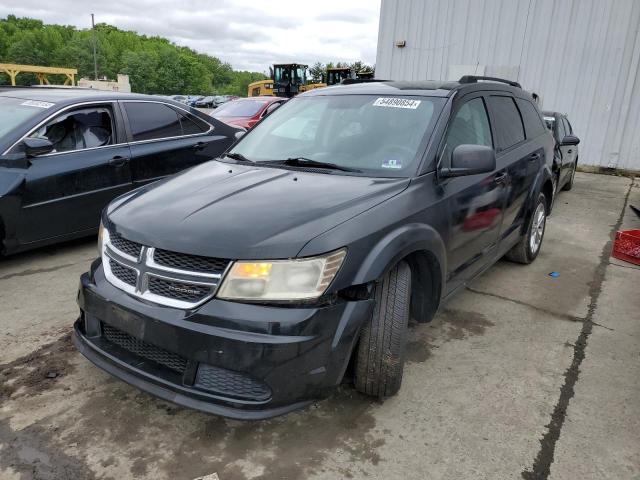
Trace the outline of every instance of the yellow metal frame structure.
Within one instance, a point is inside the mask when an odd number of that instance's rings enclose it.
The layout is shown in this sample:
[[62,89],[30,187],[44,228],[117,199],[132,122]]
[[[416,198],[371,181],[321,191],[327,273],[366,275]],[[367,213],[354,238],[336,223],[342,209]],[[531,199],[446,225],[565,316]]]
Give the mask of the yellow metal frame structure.
[[77,69],[28,65],[8,64],[0,64],[0,73],[6,73],[10,78],[12,87],[16,85],[16,78],[19,73],[31,73],[35,74],[39,81],[40,85],[50,85],[47,75],[65,75],[66,77],[64,84],[65,85],[75,86],[75,76],[78,74]]

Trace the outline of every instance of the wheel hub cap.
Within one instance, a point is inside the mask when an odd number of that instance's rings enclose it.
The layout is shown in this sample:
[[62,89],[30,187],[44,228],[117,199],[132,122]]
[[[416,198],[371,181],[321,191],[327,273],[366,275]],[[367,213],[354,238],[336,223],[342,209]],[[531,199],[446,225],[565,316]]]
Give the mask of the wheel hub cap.
[[531,252],[535,254],[539,249],[542,242],[545,226],[546,218],[544,205],[541,202],[536,209],[533,216],[532,223],[529,240],[530,244],[530,248]]

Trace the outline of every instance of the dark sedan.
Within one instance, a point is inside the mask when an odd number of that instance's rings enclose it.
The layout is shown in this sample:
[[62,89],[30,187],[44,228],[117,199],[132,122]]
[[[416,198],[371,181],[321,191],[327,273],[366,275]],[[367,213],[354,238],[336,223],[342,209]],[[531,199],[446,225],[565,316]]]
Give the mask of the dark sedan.
[[580,141],[578,137],[574,135],[573,129],[566,115],[558,112],[544,111],[543,115],[546,124],[553,134],[556,144],[554,156],[554,169],[556,188],[556,192],[563,190],[567,191],[572,189],[578,162],[578,145]]
[[150,96],[77,89],[47,88],[1,88],[0,93],[0,253],[8,254],[95,233],[98,229],[100,212],[112,199],[132,189],[217,157],[235,141],[235,135],[239,130],[177,102]]

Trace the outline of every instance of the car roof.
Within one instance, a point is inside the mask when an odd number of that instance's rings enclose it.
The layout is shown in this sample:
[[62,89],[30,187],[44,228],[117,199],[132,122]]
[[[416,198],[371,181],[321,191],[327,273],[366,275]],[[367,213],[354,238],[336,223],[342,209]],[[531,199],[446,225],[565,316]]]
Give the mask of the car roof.
[[150,95],[105,91],[93,89],[83,88],[27,87],[0,87],[0,97],[7,97],[22,98],[28,100],[42,101],[57,104],[71,103],[81,101],[130,100],[158,100],[159,98],[170,99],[167,97],[161,97]]
[[558,112],[552,111],[542,111],[543,116],[554,117],[563,117],[567,115]]
[[462,83],[455,81],[376,81],[357,82],[337,85],[319,89],[313,89],[301,95],[306,96],[339,95],[351,94],[400,95],[450,97],[456,92],[467,93],[471,91],[487,90],[496,91],[494,90],[509,92],[519,96],[530,96],[526,91],[501,82],[488,81],[468,83]]

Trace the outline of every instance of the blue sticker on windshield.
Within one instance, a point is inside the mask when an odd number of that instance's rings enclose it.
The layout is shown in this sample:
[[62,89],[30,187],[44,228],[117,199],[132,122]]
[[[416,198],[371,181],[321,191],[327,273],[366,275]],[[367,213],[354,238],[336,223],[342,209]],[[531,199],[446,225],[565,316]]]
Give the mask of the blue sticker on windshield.
[[382,168],[395,169],[400,169],[402,168],[402,164],[400,160],[392,159],[388,159],[383,162],[381,166]]

